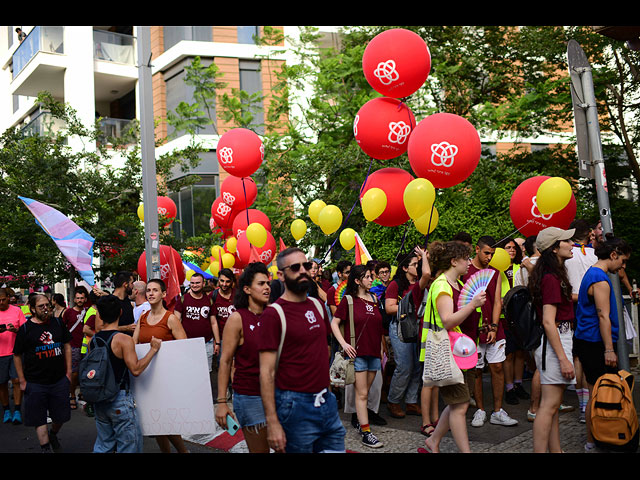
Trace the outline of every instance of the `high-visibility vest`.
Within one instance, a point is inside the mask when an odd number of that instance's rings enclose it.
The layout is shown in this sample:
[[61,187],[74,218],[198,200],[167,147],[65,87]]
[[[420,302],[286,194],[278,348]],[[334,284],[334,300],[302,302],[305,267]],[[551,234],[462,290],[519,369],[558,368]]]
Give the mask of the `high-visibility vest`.
[[[93,315],[97,314],[97,309],[92,305],[87,311],[83,320],[83,324],[86,324],[87,320]],[[84,335],[81,350],[81,354],[86,354],[88,350],[89,337],[86,335]]]
[[21,305],[20,307],[22,311],[25,316],[25,318],[28,318],[32,316],[29,305]]
[[[501,283],[501,298],[504,298],[507,292],[512,288],[509,283],[509,281],[505,273],[501,271],[500,273]],[[513,272],[512,279],[514,279],[517,273],[520,268],[520,264],[512,264]],[[500,318],[504,318],[504,314],[502,312]]]

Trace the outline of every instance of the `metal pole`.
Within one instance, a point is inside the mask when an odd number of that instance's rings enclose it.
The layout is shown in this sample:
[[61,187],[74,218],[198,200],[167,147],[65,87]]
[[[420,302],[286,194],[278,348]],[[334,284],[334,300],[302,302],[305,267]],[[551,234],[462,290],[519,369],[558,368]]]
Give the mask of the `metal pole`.
[[140,124],[144,217],[146,264],[146,273],[147,279],[160,278],[159,234],[157,204],[157,194],[154,127],[151,61],[150,31],[148,26],[137,26],[137,42],[139,77]]

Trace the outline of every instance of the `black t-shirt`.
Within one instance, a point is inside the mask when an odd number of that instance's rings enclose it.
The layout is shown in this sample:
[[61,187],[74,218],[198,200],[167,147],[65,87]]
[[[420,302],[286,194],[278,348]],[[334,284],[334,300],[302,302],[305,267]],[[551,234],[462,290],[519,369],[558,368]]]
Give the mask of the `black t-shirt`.
[[[131,302],[128,298],[123,299],[125,300],[120,300],[122,310],[120,318],[118,324],[119,326],[123,326],[133,324],[135,321],[133,313],[133,306]],[[123,332],[132,335],[134,333],[129,332]]]
[[52,317],[48,323],[44,324],[35,323],[30,319],[20,327],[16,336],[14,347],[14,354],[23,356],[23,365],[24,375],[27,382],[50,385],[55,383],[66,375],[66,364],[64,356],[64,344],[69,343],[72,337],[66,326],[57,317]]

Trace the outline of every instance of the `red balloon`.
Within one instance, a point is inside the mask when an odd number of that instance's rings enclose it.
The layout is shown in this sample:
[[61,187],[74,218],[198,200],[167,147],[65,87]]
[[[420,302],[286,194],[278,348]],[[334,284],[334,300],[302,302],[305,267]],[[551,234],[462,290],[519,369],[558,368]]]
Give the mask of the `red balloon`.
[[260,166],[263,160],[264,154],[264,147],[262,142],[258,135],[250,130],[242,128],[235,128],[228,131],[222,135],[218,142],[217,149],[217,156],[220,166],[231,175],[238,177],[247,177],[253,174]]
[[383,95],[394,98],[401,98],[409,96],[419,89],[425,82],[430,72],[431,64],[431,58],[429,50],[425,42],[417,33],[404,29],[391,29],[379,34],[370,41],[363,54],[362,64],[365,77],[372,88]]
[[369,189],[374,188],[379,188],[384,191],[387,197],[387,205],[384,212],[373,222],[383,226],[397,226],[406,222],[410,218],[404,205],[403,195],[406,187],[414,178],[410,173],[402,169],[393,167],[388,167],[376,171],[368,176],[365,186],[360,195],[360,200]]
[[413,113],[404,103],[392,98],[380,97],[369,101],[362,106],[354,120],[354,135],[359,146],[366,154],[375,159],[384,160],[395,158],[405,153],[407,149],[409,136],[416,123]]
[[243,210],[248,208],[255,202],[257,195],[257,187],[253,179],[249,177],[240,178],[233,176],[228,176],[222,183],[220,190],[220,195],[225,203],[235,210]]
[[537,235],[543,229],[549,227],[556,227],[564,229],[568,228],[575,217],[577,207],[575,198],[573,192],[568,205],[557,213],[542,215],[537,208],[536,199],[537,190],[542,183],[550,177],[546,176],[536,176],[523,181],[514,191],[511,197],[510,204],[510,216],[515,227],[525,236]]
[[167,222],[162,226],[165,227],[169,225],[173,222],[177,215],[177,207],[175,203],[171,198],[164,196],[157,196],[157,208],[159,216],[163,216],[167,218]]
[[[182,284],[185,280],[185,273],[183,264],[180,255],[173,247],[165,245],[160,245],[159,249],[160,257],[160,265],[161,279],[166,283],[168,282],[168,278],[171,271],[170,260],[173,256],[173,262],[175,266],[179,284]],[[144,282],[147,282],[146,267],[146,253],[144,250],[138,260],[137,266],[138,274]]]
[[256,209],[248,209],[249,222],[247,222],[247,209],[239,211],[235,217],[232,227],[232,234],[237,237],[238,235],[246,230],[249,224],[254,223],[259,223],[263,225],[268,232],[271,232],[272,226],[268,216],[261,211]]
[[411,135],[408,145],[408,155],[411,167],[416,176],[429,179],[435,188],[446,188],[457,184],[463,181],[471,175],[477,166],[481,153],[481,143],[478,133],[471,123],[462,117],[447,113],[438,113],[427,117],[418,123]]
[[237,212],[232,209],[232,207],[225,203],[221,197],[218,197],[213,203],[211,209],[211,215],[216,225],[224,230],[228,228],[232,225]]
[[[276,243],[274,238],[270,232],[267,232],[267,239],[264,245],[260,248],[254,246],[261,262],[268,265],[276,256]],[[248,264],[251,257],[251,244],[244,233],[240,233],[237,238],[237,256],[240,261],[240,265],[233,265],[239,268],[243,268]]]

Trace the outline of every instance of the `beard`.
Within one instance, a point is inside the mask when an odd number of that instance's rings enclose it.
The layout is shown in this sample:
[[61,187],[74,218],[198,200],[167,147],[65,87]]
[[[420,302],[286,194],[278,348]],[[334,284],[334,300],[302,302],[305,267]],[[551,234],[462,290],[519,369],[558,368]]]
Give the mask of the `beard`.
[[310,276],[306,273],[302,273],[299,277],[295,278],[291,278],[285,275],[285,284],[288,290],[295,294],[299,294],[306,293],[311,286],[312,280]]
[[41,313],[38,309],[35,314],[36,317],[39,321],[47,323],[50,320],[52,316],[52,311],[48,309],[46,313]]

